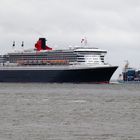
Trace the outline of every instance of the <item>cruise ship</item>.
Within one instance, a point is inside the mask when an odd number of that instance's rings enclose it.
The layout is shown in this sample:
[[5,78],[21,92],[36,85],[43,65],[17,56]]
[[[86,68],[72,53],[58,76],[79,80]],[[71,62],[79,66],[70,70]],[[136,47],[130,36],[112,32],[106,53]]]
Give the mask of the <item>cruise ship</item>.
[[112,66],[109,64],[104,62],[104,58],[107,52],[106,50],[98,49],[99,48],[81,47],[77,47],[66,49],[58,49],[54,50],[46,45],[46,39],[44,38],[39,38],[39,39],[35,45],[35,48],[32,50],[26,50],[19,52],[12,52],[7,54],[0,57],[0,64],[1,62],[0,71],[0,82],[38,82],[61,83],[109,83],[110,80],[113,74],[118,67],[119,66]]

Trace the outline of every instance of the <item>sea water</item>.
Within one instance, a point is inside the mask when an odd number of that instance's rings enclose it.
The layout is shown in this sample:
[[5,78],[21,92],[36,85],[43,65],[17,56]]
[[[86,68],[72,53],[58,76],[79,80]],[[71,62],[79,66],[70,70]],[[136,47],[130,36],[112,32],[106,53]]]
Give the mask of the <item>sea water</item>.
[[0,140],[140,140],[140,84],[62,84],[28,83],[24,84],[18,83],[0,83]]

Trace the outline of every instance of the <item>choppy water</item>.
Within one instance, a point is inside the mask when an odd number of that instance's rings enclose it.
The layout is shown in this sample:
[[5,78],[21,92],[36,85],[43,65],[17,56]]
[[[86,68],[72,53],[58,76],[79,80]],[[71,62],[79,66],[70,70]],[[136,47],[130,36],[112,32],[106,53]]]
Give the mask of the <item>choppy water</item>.
[[87,84],[6,84],[2,83],[0,86],[0,140],[140,140],[140,84],[131,85],[133,84],[105,84],[101,85]]

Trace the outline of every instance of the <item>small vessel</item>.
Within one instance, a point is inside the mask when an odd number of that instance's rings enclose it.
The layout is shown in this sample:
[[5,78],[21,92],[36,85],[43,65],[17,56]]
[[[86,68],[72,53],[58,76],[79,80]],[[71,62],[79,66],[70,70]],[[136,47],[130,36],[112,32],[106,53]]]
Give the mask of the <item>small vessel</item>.
[[122,74],[119,75],[118,82],[121,83],[140,83],[140,70],[138,69],[133,68],[129,66],[129,62],[127,60],[126,63],[123,69]]
[[[66,49],[59,49],[53,50],[53,48],[47,46],[46,43],[46,39],[44,38],[40,38],[35,45],[35,48],[32,50],[26,50],[19,52],[11,52],[2,56],[1,55],[0,78],[0,82],[36,82],[65,83],[63,82],[70,83],[81,83],[85,82],[90,83],[109,83],[111,77],[115,71],[118,67],[119,66],[111,66],[111,65],[104,62],[104,56],[106,55],[107,51],[96,48],[84,47],[77,47]],[[22,45],[23,47],[23,42]]]

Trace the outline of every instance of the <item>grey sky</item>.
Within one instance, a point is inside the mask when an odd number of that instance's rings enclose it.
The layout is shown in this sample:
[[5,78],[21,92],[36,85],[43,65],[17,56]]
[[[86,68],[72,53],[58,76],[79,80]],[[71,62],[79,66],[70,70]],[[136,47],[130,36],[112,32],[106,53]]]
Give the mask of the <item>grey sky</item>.
[[140,0],[0,0],[0,51],[5,52],[11,49],[12,41],[15,40],[17,45],[16,48],[20,47],[21,41],[25,41],[25,48],[32,48],[36,40],[40,37],[45,37],[48,39],[48,43],[53,49],[53,46],[61,48],[66,48],[70,45],[80,45],[80,41],[82,37],[87,36],[89,46],[99,47],[99,48],[108,50],[108,54],[105,60],[114,65],[119,65],[121,70],[122,65],[124,64],[124,60],[129,60],[132,66],[140,68],[140,62],[139,64],[140,56]]

